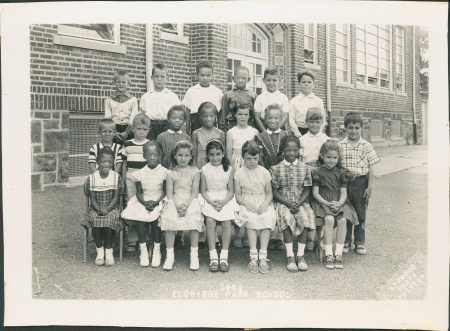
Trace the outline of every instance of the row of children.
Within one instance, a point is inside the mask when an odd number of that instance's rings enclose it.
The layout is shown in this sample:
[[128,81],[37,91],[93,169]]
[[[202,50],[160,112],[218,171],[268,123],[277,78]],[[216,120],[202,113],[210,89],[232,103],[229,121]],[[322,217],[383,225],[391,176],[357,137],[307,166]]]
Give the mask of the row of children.
[[[150,126],[150,120],[144,113],[134,116],[132,127],[135,138],[125,142],[122,150],[127,190],[131,199],[122,214],[129,224],[136,224],[141,251],[140,262],[142,266],[149,266],[149,255],[146,247],[145,224],[150,222],[154,244],[152,266],[157,267],[161,262],[161,231],[165,231],[167,255],[163,268],[169,270],[173,268],[175,231],[190,230],[191,270],[198,270],[198,236],[204,229],[202,214],[206,219],[211,271],[228,271],[228,250],[231,238],[231,221],[246,228],[250,249],[250,262],[248,267],[251,272],[268,272],[267,249],[271,230],[276,226],[283,233],[286,246],[288,271],[307,270],[304,254],[307,233],[315,228],[316,219],[324,219],[324,239],[327,268],[343,268],[342,253],[351,246],[352,225],[355,224],[355,244],[357,253],[365,255],[365,211],[372,187],[373,165],[379,160],[371,145],[360,137],[363,123],[361,113],[348,113],[344,122],[349,136],[340,142],[329,141],[327,136],[320,132],[324,118],[320,109],[309,108],[306,117],[309,131],[299,139],[281,130],[282,112],[280,105],[272,104],[265,109],[267,129],[261,133],[248,126],[250,107],[238,106],[236,113],[236,126],[228,131],[224,142],[223,133],[214,126],[218,111],[212,103],[206,102],[199,107],[199,116],[203,126],[193,134],[193,145],[189,135],[180,131],[188,115],[181,106],[172,106],[168,113],[168,130],[158,135],[155,143],[146,139]],[[90,176],[90,193],[92,205],[88,220],[93,228],[102,228],[93,232],[97,248],[96,264],[113,265],[111,231],[121,227],[120,220],[116,214],[110,217],[121,182],[117,170],[122,161],[118,154],[119,147],[113,144],[114,122],[105,118],[99,125],[103,146],[113,145],[115,150],[97,145],[96,159],[99,169]],[[222,248],[219,261],[215,245],[217,220],[223,225]],[[332,251],[332,233],[334,225],[338,226],[335,258]],[[296,260],[293,251],[293,235],[299,235],[299,246]],[[256,247],[258,229],[260,233],[260,251]],[[105,235],[106,261],[103,253],[102,240]],[[115,224],[104,226],[104,219]],[[105,161],[105,149],[110,154]],[[321,166],[316,165],[320,154]],[[104,199],[108,190],[110,199]],[[276,211],[271,203],[276,201]],[[347,185],[351,190],[347,196]],[[311,185],[313,194],[310,198]],[[208,135],[197,135],[202,132]]]

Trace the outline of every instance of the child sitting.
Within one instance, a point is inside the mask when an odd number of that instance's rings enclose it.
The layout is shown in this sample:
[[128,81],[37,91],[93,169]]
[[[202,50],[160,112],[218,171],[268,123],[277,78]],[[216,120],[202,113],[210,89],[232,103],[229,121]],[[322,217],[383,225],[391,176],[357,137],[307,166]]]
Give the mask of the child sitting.
[[138,113],[138,106],[137,99],[127,92],[130,81],[129,74],[125,71],[117,71],[114,76],[114,82],[116,91],[110,97],[105,100],[105,117],[113,120],[116,125],[116,130],[117,132],[114,138],[114,143],[122,144],[127,139],[132,139],[133,137],[131,126],[134,118]]
[[[121,184],[121,179],[119,174],[111,170],[114,163],[114,153],[110,147],[104,147],[97,152],[97,163],[100,169],[88,177],[86,184],[90,199],[89,213],[86,216],[87,225],[91,227],[96,246],[97,254],[95,264],[99,266],[106,264],[106,266],[111,266],[115,263],[113,255],[112,242],[114,237],[115,231],[122,229],[123,225],[120,219],[120,215],[118,207]],[[105,243],[105,249],[103,246],[103,240]]]

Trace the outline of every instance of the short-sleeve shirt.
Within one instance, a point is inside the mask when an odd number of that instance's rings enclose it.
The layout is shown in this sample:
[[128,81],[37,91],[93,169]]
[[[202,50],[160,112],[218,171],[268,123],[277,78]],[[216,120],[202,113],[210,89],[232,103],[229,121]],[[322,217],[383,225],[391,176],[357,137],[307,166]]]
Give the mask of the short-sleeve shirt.
[[122,159],[127,162],[127,168],[136,169],[140,169],[144,167],[147,163],[143,155],[143,145],[148,142],[147,138],[143,143],[135,143],[135,139],[131,139],[124,142],[122,150]]
[[250,140],[254,140],[254,137],[258,134],[258,130],[254,128],[249,126],[248,125],[246,129],[244,129],[239,128],[236,126],[234,127],[228,131],[228,134],[231,135],[232,139],[232,147],[233,155],[241,155],[242,151],[242,146],[246,141]]
[[306,96],[299,92],[299,95],[293,98],[290,102],[289,119],[289,123],[291,130],[295,136],[299,137],[301,135],[297,127],[307,128],[306,118],[306,114],[308,109],[313,107],[321,109],[321,110],[325,120],[326,116],[322,99],[319,98],[312,93]]
[[263,167],[258,165],[255,169],[250,169],[245,166],[237,170],[233,178],[240,184],[241,188],[243,194],[253,194],[260,195],[265,194],[266,184],[271,181],[271,176],[268,170]]
[[300,137],[300,148],[299,152],[302,157],[302,161],[305,163],[315,162],[319,159],[320,149],[323,144],[330,139],[325,133],[321,132],[314,135],[308,131],[306,134]]
[[171,107],[177,105],[181,105],[181,102],[176,94],[165,87],[162,91],[158,92],[153,89],[144,94],[141,98],[139,108],[147,114],[151,120],[159,120],[157,121],[167,120],[167,113]]
[[203,87],[199,84],[197,84],[188,89],[183,99],[182,104],[189,108],[191,114],[197,113],[200,105],[204,102],[208,101],[215,105],[218,111],[221,109],[221,99],[223,95],[223,92],[215,86],[211,84],[207,87]]
[[350,143],[348,142],[348,138],[345,138],[338,143],[341,149],[342,154],[341,158],[341,162],[342,166],[357,176],[366,175],[369,171],[369,166],[378,163],[380,160],[378,156],[370,143],[360,137],[359,141],[358,141],[354,147],[351,147]]
[[181,131],[175,132],[170,129],[162,133],[157,137],[156,141],[162,146],[163,156],[161,161],[161,165],[168,169],[172,169],[171,165],[170,156],[172,150],[176,143],[180,141],[187,141],[191,143],[191,137],[185,133]]
[[[122,156],[122,146],[115,143],[112,143],[112,144],[111,148],[114,154],[114,163],[112,167],[112,170],[114,170],[118,163],[123,163]],[[89,156],[88,163],[95,163],[97,168],[98,170],[98,166],[96,161],[98,153],[98,151],[104,147],[103,143],[99,143],[91,146],[89,153]]]
[[159,199],[163,193],[163,184],[166,179],[166,175],[168,170],[159,164],[153,170],[146,166],[139,170],[132,173],[130,178],[135,182],[141,182],[141,185],[144,196],[144,199],[149,200],[147,199],[155,200]]
[[131,125],[134,118],[139,112],[137,99],[128,93],[120,94],[117,92],[105,100],[105,118],[110,118],[117,124],[123,125],[127,124]]
[[274,104],[278,104],[281,108],[283,113],[289,113],[289,102],[288,97],[284,94],[278,90],[274,92],[265,91],[261,94],[257,96],[254,106],[255,112],[261,113],[261,118],[264,119],[265,117],[265,110],[269,105]]
[[283,160],[283,161],[272,167],[271,166],[270,173],[272,176],[272,186],[280,190],[283,196],[287,196],[299,199],[303,191],[304,187],[308,187],[312,186],[312,180],[310,168],[304,163],[297,160],[292,163]]

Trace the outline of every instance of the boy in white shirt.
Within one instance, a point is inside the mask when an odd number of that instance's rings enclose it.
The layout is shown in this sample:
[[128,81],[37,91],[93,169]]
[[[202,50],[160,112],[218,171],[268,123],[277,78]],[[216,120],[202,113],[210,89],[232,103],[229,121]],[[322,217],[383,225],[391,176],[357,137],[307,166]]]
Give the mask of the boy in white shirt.
[[264,71],[264,75],[263,82],[266,86],[267,91],[257,96],[254,106],[255,112],[255,121],[258,129],[261,133],[266,130],[267,126],[264,120],[265,116],[264,110],[270,105],[277,104],[281,107],[282,111],[282,117],[280,125],[280,128],[284,128],[284,127],[288,120],[289,116],[289,101],[287,96],[278,90],[279,78],[279,72],[277,67],[271,66],[273,67],[267,67]]
[[187,117],[186,124],[186,133],[190,134],[201,127],[202,127],[201,121],[197,117],[198,107],[204,102],[208,101],[214,104],[220,113],[221,107],[221,99],[223,95],[223,92],[211,83],[213,72],[213,67],[211,63],[207,61],[202,61],[196,65],[196,72],[198,77],[199,83],[188,89],[182,103],[186,108]]
[[151,120],[150,130],[147,136],[147,140],[156,140],[156,139],[160,133],[167,131],[168,127],[167,114],[170,108],[173,106],[182,104],[181,102],[176,94],[165,87],[168,74],[165,64],[155,64],[152,70],[152,74],[151,78],[153,82],[153,88],[142,96],[140,103],[140,108]]

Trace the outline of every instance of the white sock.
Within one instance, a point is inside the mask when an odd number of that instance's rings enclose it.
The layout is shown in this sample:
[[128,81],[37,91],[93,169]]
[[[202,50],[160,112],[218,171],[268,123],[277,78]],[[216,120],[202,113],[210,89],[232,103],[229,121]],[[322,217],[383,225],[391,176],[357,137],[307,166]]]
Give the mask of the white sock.
[[285,245],[286,249],[286,253],[287,257],[292,257],[294,256],[293,249],[293,244],[292,242],[290,243],[286,243]]
[[167,259],[174,259],[174,248],[166,248],[167,254]]
[[250,250],[250,258],[253,259],[258,259],[258,251],[256,250]]
[[325,254],[326,256],[331,255],[333,255],[332,249],[332,245],[325,245]]
[[97,254],[97,258],[102,259],[104,259],[105,253],[103,246],[99,248],[96,248]]
[[335,255],[342,255],[344,244],[340,244],[336,243],[336,246]]
[[139,242],[141,253],[144,249],[146,252],[147,248],[145,241],[144,243],[140,243]]
[[106,258],[113,258],[113,249],[111,248],[109,249],[105,249],[105,252]]
[[259,253],[259,260],[264,259],[262,258],[267,258],[267,250],[260,250]]
[[304,255],[305,248],[306,244],[298,243],[298,249],[297,256],[299,257]]
[[198,256],[198,247],[192,247],[191,245],[191,252],[190,250],[191,255],[196,256]]
[[154,243],[153,252],[160,252],[160,249],[161,243]]
[[218,255],[216,250],[211,250],[209,251],[210,259],[210,260],[217,259],[218,259]]
[[226,250],[222,249],[220,255],[220,259],[228,259],[228,250]]

